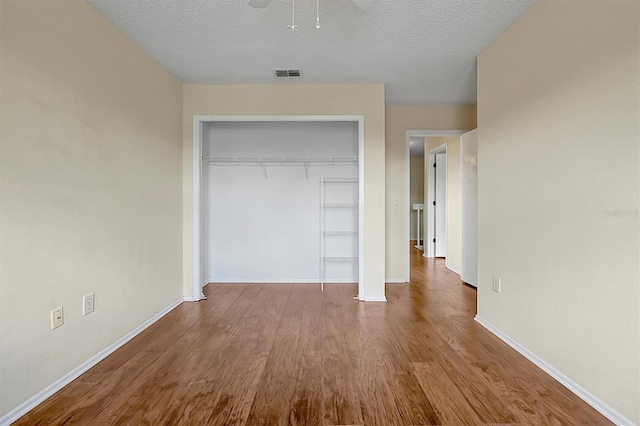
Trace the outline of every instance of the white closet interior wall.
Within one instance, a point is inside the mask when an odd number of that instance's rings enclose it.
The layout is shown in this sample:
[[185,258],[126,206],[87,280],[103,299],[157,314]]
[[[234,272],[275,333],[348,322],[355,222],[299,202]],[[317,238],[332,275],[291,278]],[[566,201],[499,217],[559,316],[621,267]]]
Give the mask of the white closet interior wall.
[[[307,179],[304,164],[266,164],[266,176],[261,164],[232,163],[226,164],[205,161],[203,169],[203,246],[206,274],[210,282],[301,282],[318,283],[320,274],[320,178],[358,178],[358,163],[343,165],[309,164]],[[358,128],[356,122],[216,122],[205,125],[203,153],[204,157],[358,157]],[[358,262],[337,262],[326,269],[326,282],[357,282]],[[354,211],[340,211],[327,217],[327,229],[338,231],[358,229],[358,209]],[[344,256],[358,256],[357,239],[340,238],[330,242],[331,252]],[[331,194],[336,197],[332,202],[358,203],[358,186],[346,185]]]

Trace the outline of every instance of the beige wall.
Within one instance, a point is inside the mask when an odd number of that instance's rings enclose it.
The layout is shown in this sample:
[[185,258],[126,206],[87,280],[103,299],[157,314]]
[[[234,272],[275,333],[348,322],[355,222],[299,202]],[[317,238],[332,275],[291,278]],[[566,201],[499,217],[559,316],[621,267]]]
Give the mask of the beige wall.
[[[0,210],[2,275],[0,283],[0,310],[3,320],[0,331],[0,416],[8,412],[182,297],[181,276],[181,84],[85,1],[1,1],[0,160],[1,202]],[[55,330],[50,329],[50,309],[63,305],[66,324]],[[95,313],[82,317],[82,296],[95,291]]]
[[384,85],[184,85],[183,147],[183,187],[184,201],[183,210],[184,224],[183,241],[184,255],[183,280],[185,296],[192,293],[192,210],[193,194],[192,168],[193,115],[364,115],[365,152],[364,156],[365,172],[365,236],[364,260],[365,264],[365,297],[384,297],[385,215],[384,205],[385,189],[385,122]]
[[[424,156],[412,156],[410,159],[410,205],[424,203]],[[411,208],[410,213],[410,238],[413,240],[417,238],[417,212]],[[420,235],[424,240],[425,233],[424,222],[422,212],[421,214]]]
[[[640,185],[639,140],[639,2],[635,1],[540,1],[481,54],[478,61],[479,149],[478,157],[479,207],[479,315],[635,423],[640,422],[639,363],[639,305],[640,259],[638,214]],[[502,277],[502,294],[491,290],[492,274]],[[627,212],[612,216],[608,211]]]
[[405,152],[406,148],[406,130],[468,130],[476,127],[476,106],[435,105],[427,106],[395,105],[387,105],[386,110],[386,252],[385,260],[386,264],[386,280],[404,280],[406,267],[408,260],[405,256],[406,220],[405,214],[406,192],[405,182],[406,178]]
[[[446,143],[447,147],[447,186],[446,190],[447,216],[446,232],[447,236],[447,253],[445,261],[446,267],[459,274],[461,269],[461,205],[462,201],[461,196],[461,174],[460,141],[460,137],[425,137],[425,154]],[[425,176],[425,197],[429,196],[427,190],[429,184],[428,173]],[[425,156],[425,162],[428,162],[428,155]]]

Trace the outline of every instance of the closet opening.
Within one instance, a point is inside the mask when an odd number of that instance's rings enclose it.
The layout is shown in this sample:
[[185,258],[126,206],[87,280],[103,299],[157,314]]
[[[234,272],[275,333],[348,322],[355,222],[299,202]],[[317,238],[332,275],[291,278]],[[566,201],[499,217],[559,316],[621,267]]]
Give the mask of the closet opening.
[[202,287],[208,283],[303,283],[322,287],[328,283],[358,283],[357,299],[364,299],[363,200],[364,189],[363,156],[363,116],[195,116],[194,121],[194,227],[193,301],[204,297]]

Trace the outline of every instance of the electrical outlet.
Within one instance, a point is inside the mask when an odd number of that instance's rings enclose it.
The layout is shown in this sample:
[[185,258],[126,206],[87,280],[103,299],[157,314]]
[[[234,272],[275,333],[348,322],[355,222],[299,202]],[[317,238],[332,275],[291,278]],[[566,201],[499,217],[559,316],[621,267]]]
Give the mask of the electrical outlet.
[[83,298],[83,315],[86,315],[93,312],[95,308],[95,293],[91,293],[86,295]]
[[56,308],[51,311],[51,328],[52,330],[61,326],[64,324],[63,311],[63,306]]
[[493,278],[493,291],[498,292],[496,293],[501,293],[501,278],[494,275]]

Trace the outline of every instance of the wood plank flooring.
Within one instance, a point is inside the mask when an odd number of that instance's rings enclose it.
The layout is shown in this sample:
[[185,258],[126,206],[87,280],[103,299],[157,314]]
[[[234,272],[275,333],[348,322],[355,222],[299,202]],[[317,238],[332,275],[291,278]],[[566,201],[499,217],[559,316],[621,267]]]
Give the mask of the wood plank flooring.
[[387,303],[362,303],[352,299],[358,288],[354,285],[326,285],[323,294],[318,285],[264,284],[211,284],[206,287],[207,301],[181,304],[155,324],[19,420],[16,425],[126,425],[412,425],[431,424],[454,425],[602,425],[610,423],[573,394],[474,322],[477,291],[461,283],[458,276],[445,268],[443,259],[428,260],[412,247],[411,283],[387,285]]

